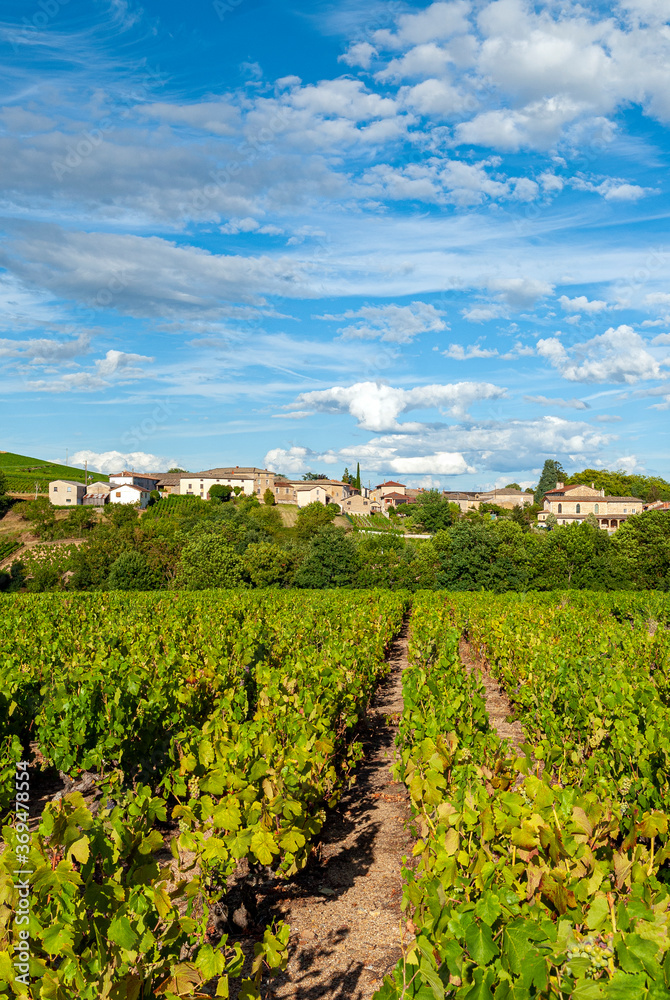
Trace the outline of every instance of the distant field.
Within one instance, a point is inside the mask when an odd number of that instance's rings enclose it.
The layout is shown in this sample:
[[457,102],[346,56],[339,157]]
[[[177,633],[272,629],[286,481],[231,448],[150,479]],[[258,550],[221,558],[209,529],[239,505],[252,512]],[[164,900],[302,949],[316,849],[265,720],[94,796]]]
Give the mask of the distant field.
[[[7,480],[7,491],[11,493],[34,493],[36,483],[38,483],[38,493],[48,493],[48,483],[55,479],[67,479],[84,482],[84,470],[76,467],[63,465],[0,450],[0,470],[5,473]],[[89,477],[93,477],[98,481],[108,481],[108,476],[93,472],[89,472]]]

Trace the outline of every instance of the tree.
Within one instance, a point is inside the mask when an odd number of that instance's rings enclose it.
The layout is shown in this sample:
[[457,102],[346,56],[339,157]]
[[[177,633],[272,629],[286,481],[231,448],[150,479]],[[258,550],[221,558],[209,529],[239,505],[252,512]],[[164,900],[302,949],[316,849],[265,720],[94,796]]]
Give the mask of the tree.
[[295,577],[296,586],[307,589],[319,589],[351,586],[355,580],[360,567],[359,559],[355,544],[342,529],[330,525],[321,529],[312,539],[304,560]]
[[272,506],[275,502],[275,498],[273,490],[269,486],[265,491],[263,496],[264,502],[267,506]]
[[161,586],[158,574],[150,567],[146,558],[142,553],[134,550],[122,552],[111,566],[107,580],[108,590],[133,591],[144,591],[157,589]]
[[510,483],[505,486],[505,489],[514,489],[518,491],[521,491],[521,486],[517,483]]
[[341,478],[343,483],[350,484],[348,485],[353,485],[354,481],[353,477],[349,473],[348,467],[345,467],[344,471]]
[[253,585],[257,587],[287,587],[291,585],[295,571],[296,557],[295,553],[274,543],[266,542],[252,543],[247,547],[243,557],[245,569]]
[[149,502],[146,506],[154,506],[158,502],[159,502],[161,498],[161,493],[155,489],[150,491],[150,498]]
[[670,512],[661,510],[652,510],[629,518],[616,532],[612,538],[612,547],[615,563],[613,570],[625,586],[646,589],[670,590]]
[[566,475],[560,462],[552,459],[546,459],[538,484],[535,490],[534,497],[536,503],[542,503],[544,498],[544,494],[550,490],[554,489],[559,481],[565,482]]
[[234,489],[229,485],[216,484],[208,490],[210,500],[214,500],[216,502],[228,502]]
[[245,571],[243,561],[229,541],[220,536],[204,533],[186,544],[181,552],[180,565],[176,582],[178,586],[182,586],[190,590],[230,587],[245,587]]
[[32,532],[42,539],[51,539],[56,534],[56,510],[47,497],[39,497],[35,500],[21,504],[20,511],[21,518],[30,522]]
[[302,477],[303,481],[313,481],[325,479],[329,479],[328,478],[327,474],[309,472],[305,473]]
[[187,474],[187,470],[186,470],[180,468],[176,467],[168,470],[168,474]]
[[361,480],[360,467],[360,463],[357,463],[357,469],[355,483],[355,488],[361,491]]
[[316,500],[298,511],[296,526],[296,535],[302,539],[309,539],[320,530],[331,523],[338,512],[336,505],[331,504],[325,505]]
[[417,496],[415,502],[411,507],[411,519],[414,526],[422,528],[427,532],[434,533],[451,525],[453,520],[453,515],[448,502],[438,490],[426,490]]

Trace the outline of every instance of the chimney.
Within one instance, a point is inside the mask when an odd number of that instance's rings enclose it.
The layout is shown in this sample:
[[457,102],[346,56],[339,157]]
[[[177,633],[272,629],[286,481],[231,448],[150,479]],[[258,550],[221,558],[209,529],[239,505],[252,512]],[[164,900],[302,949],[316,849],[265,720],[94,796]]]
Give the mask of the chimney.
[[590,484],[592,489],[595,489],[595,486],[594,482],[590,482],[592,483]]
[[604,488],[600,490],[600,496],[604,498],[605,494],[605,492]]
[[564,483],[562,482],[557,482],[555,489],[561,489],[561,491],[564,487]]

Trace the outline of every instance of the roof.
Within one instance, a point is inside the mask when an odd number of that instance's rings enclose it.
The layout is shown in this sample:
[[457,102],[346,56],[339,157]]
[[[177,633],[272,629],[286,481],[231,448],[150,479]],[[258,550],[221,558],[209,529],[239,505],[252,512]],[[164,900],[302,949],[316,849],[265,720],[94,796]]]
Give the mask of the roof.
[[409,498],[405,494],[401,494],[396,492],[386,493],[384,499],[402,499],[409,502]]
[[227,478],[246,477],[258,474],[275,475],[267,469],[261,469],[254,467],[237,467],[215,468],[195,473],[185,473],[180,475],[180,479],[189,478]]
[[485,491],[480,495],[498,495],[502,496],[506,495],[515,496],[531,496],[524,491],[508,488],[501,488],[499,489],[494,489]]
[[125,470],[119,473],[109,473],[110,479],[116,477],[124,476],[156,480],[156,481],[160,478],[160,474],[154,474]]
[[122,489],[130,489],[142,493],[147,492],[146,488],[139,487],[135,485],[131,484],[124,483],[122,484],[113,484],[112,489],[110,492],[114,491],[115,492]]
[[54,480],[50,482],[50,486],[54,483],[63,483],[80,487],[85,488],[85,484],[80,481],[76,481],[63,479],[57,479],[59,480]]
[[377,489],[381,488],[385,486],[400,486],[405,487],[405,484],[400,483],[395,481],[387,481],[379,485],[375,488]]
[[157,483],[168,485],[177,485],[179,482],[182,474],[178,473],[168,473],[164,474],[158,474],[157,476],[153,476],[150,478],[156,478]]

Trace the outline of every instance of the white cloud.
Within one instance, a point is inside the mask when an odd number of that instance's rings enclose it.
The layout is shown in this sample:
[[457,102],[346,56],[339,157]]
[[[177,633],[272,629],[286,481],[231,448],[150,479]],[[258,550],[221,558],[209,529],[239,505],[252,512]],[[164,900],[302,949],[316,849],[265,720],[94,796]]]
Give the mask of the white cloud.
[[107,378],[121,371],[126,377],[141,374],[141,369],[137,368],[138,363],[143,362],[153,363],[153,358],[137,354],[127,353],[116,350],[108,350],[104,359],[99,359],[95,362],[97,373],[102,377]]
[[652,339],[651,344],[655,346],[664,345],[670,345],[670,333],[664,333],[656,336]]
[[336,386],[329,389],[312,391],[300,394],[293,405],[299,408],[309,408],[317,412],[338,413],[347,413],[355,417],[362,428],[374,431],[396,430],[410,432],[422,429],[422,424],[411,423],[399,424],[397,418],[400,414],[419,409],[445,408],[452,416],[464,417],[471,403],[483,400],[501,398],[507,390],[489,383],[460,382],[451,384],[422,386],[407,390],[373,382],[361,382],[348,387]]
[[554,407],[581,410],[585,410],[590,409],[589,405],[585,402],[574,397],[568,400],[561,398],[551,398],[541,395],[524,395],[524,401],[531,403]]
[[470,322],[484,322],[489,320],[506,316],[507,312],[506,308],[501,305],[492,304],[488,306],[479,306],[468,308],[461,310],[462,317]]
[[424,474],[428,472],[434,475],[458,475],[466,473],[474,473],[476,469],[468,465],[462,454],[455,452],[437,452],[427,455],[392,459],[388,462],[390,469],[399,474]]
[[430,304],[417,301],[405,306],[390,304],[379,306],[364,306],[356,310],[348,310],[339,315],[326,314],[315,318],[324,320],[339,321],[358,319],[362,321],[339,328],[338,333],[346,339],[373,339],[400,344],[409,343],[417,336],[425,332],[438,332],[446,329],[447,325],[442,317],[442,313]]
[[565,312],[572,313],[584,312],[590,314],[594,314],[600,312],[609,308],[607,302],[600,300],[590,300],[584,295],[570,299],[567,295],[562,295],[559,300],[562,307]]
[[36,364],[50,364],[70,360],[89,351],[90,343],[90,335],[82,332],[76,339],[65,341],[43,338],[39,338],[24,340],[0,339],[0,358],[16,358],[29,360]]
[[377,57],[377,50],[369,42],[359,42],[351,45],[346,52],[339,56],[338,60],[343,62],[352,67],[359,66],[365,69],[369,69],[373,58]]
[[298,473],[306,470],[310,457],[316,457],[315,453],[304,447],[294,446],[288,449],[276,448],[267,452],[264,459],[265,467],[269,469],[278,471],[284,473]]
[[545,281],[526,277],[522,278],[493,279],[488,282],[488,287],[491,291],[498,292],[501,298],[510,306],[516,308],[523,308],[533,305],[536,301],[549,295],[553,292],[553,286]]
[[403,104],[422,115],[446,119],[467,110],[472,105],[472,98],[462,90],[441,79],[430,78],[422,81],[414,86],[401,89],[399,97]]
[[167,458],[143,452],[136,452],[126,453],[118,451],[109,451],[101,453],[90,450],[80,450],[71,456],[70,462],[76,466],[83,466],[87,461],[89,468],[104,474],[117,473],[127,469],[134,469],[139,472],[165,472],[172,467],[178,467],[175,458]]
[[635,454],[616,458],[614,464],[617,469],[623,469],[630,475],[636,472],[641,472],[644,468],[643,463],[639,462]]
[[274,225],[263,225],[255,219],[250,217],[239,219],[234,219],[220,227],[220,231],[225,234],[237,234],[241,232],[274,235],[279,235],[283,233],[283,229]]
[[644,300],[647,304],[651,305],[670,306],[670,293],[654,292],[646,295]]
[[568,351],[557,338],[539,339],[537,345],[537,351],[540,356],[545,357],[565,380],[576,382],[606,382],[632,384],[642,379],[658,378],[663,377],[659,361],[648,352],[646,341],[629,326],[623,325],[616,328],[611,328],[585,342],[576,344]]
[[465,347],[462,345],[452,343],[447,350],[442,352],[443,356],[458,360],[468,360],[476,358],[490,358],[498,355],[497,349],[485,349],[476,344]]
[[379,46],[392,49],[447,39],[454,35],[466,32],[470,26],[467,17],[472,6],[463,0],[454,0],[454,2],[441,2],[433,3],[418,13],[403,13],[397,19],[396,31],[380,30],[376,31],[373,37]]

